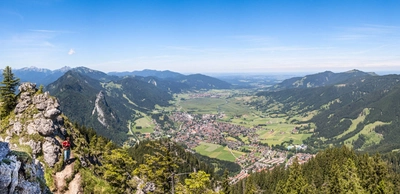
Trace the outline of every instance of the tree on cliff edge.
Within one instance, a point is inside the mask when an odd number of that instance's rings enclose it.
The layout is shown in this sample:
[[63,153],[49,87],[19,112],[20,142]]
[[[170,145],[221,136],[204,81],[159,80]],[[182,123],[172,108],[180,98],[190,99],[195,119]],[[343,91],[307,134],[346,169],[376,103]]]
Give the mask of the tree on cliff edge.
[[2,117],[7,115],[15,108],[16,102],[16,96],[15,94],[16,88],[19,84],[20,80],[19,78],[15,78],[13,73],[12,72],[11,67],[7,66],[3,71],[3,80],[0,84],[0,95],[1,107],[1,111],[0,113]]

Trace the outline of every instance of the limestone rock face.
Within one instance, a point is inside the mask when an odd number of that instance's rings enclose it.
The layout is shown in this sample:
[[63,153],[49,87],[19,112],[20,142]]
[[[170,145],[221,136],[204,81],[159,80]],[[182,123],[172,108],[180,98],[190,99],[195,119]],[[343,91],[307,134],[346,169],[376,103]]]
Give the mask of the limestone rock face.
[[40,142],[36,142],[31,139],[27,144],[31,147],[32,151],[32,154],[36,155],[37,154],[41,153],[42,149],[41,146],[41,142],[39,141]]
[[58,160],[59,159],[60,149],[60,144],[59,146],[57,140],[54,139],[50,137],[46,137],[46,141],[43,143],[42,148],[45,162],[51,167],[53,167]]
[[9,149],[7,150],[9,146],[8,143],[0,142],[0,152],[2,156],[5,154],[5,157],[1,158],[0,167],[0,194],[24,193],[28,194],[35,193],[33,194],[46,193],[48,190],[48,188],[41,188],[39,181],[45,181],[44,177],[43,168],[39,161],[35,160],[30,162],[19,161],[15,155],[11,154]]
[[[18,99],[18,103],[14,111],[16,117],[10,120],[10,124],[11,128],[7,131],[10,138],[14,135],[22,136],[24,141],[19,143],[29,145],[32,149],[32,155],[35,156],[36,154],[43,153],[45,162],[52,168],[59,159],[60,155],[61,146],[55,137],[59,135],[59,139],[64,139],[64,135],[66,134],[66,130],[63,126],[64,122],[63,118],[59,109],[60,106],[56,98],[50,96],[49,92],[41,93],[39,94],[35,84],[29,83],[22,83],[19,88],[20,92],[20,98]],[[43,136],[43,140],[41,138],[33,140],[28,137],[38,135]]]

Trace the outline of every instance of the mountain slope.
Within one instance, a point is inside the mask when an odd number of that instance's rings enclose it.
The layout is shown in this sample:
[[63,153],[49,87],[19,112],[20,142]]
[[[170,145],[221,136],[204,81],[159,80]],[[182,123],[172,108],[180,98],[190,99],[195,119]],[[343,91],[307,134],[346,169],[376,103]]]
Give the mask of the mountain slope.
[[[170,94],[149,83],[143,81],[134,77],[128,77],[118,80],[105,82],[97,80],[75,71],[70,71],[48,86],[47,90],[54,94],[61,101],[61,108],[70,119],[88,127],[93,127],[99,134],[110,138],[119,144],[127,140],[128,126],[129,121],[133,120],[136,110],[144,112],[154,109],[155,105],[166,106],[172,98]],[[99,79],[103,76],[97,76]]]
[[285,80],[280,83],[275,85],[274,88],[277,89],[301,88],[319,87],[336,84],[354,78],[359,77],[372,76],[377,74],[371,73],[367,73],[357,70],[352,70],[350,71],[339,73],[334,73],[330,71],[327,71],[302,77],[296,77],[288,79]]
[[[316,127],[314,135],[306,143],[315,146],[323,142],[319,140],[322,137],[328,139],[322,143],[326,144],[332,143],[337,144],[346,143],[365,150],[375,150],[390,151],[396,148],[400,148],[400,143],[393,137],[399,137],[399,131],[400,123],[399,119],[400,101],[398,97],[400,93],[400,75],[389,75],[385,76],[370,76],[352,79],[340,84],[314,88],[299,88],[283,90],[275,92],[261,92],[257,95],[262,96],[268,101],[262,104],[253,104],[260,109],[265,109],[268,104],[279,102],[282,106],[280,111],[285,112],[295,112],[299,114],[310,112],[315,110],[319,112],[309,121],[315,123]],[[361,139],[366,137],[368,141]]]

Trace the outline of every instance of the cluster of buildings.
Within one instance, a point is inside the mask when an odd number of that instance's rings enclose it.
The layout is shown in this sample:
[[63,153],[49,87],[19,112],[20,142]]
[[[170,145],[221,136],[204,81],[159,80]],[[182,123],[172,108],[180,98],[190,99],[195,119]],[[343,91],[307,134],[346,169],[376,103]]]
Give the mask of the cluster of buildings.
[[173,122],[180,123],[179,129],[172,129],[167,133],[172,134],[173,138],[176,142],[181,142],[185,144],[190,148],[193,148],[199,145],[200,142],[204,142],[228,146],[230,149],[237,150],[245,144],[237,137],[242,136],[246,136],[250,139],[258,138],[254,128],[249,128],[229,123],[221,122],[217,121],[220,115],[209,114],[199,115],[192,115],[187,113],[181,112],[176,112],[169,117]]

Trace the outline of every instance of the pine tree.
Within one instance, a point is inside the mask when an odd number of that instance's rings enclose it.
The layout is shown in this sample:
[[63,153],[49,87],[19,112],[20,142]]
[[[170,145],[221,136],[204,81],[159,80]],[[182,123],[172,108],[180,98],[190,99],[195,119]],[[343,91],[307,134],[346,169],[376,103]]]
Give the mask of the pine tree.
[[185,180],[186,187],[190,194],[199,194],[204,193],[207,191],[207,187],[208,189],[210,182],[210,178],[209,180],[210,175],[205,173],[204,171],[199,171],[190,174],[190,178],[186,179]]
[[226,168],[223,175],[222,185],[220,186],[222,186],[222,190],[224,194],[230,194],[231,192],[230,188],[229,187],[229,172]]
[[118,149],[112,150],[110,154],[104,154],[104,162],[102,167],[104,172],[103,177],[106,180],[113,186],[116,188],[116,193],[132,193],[135,188],[135,183],[131,181],[133,176],[133,173],[135,162],[128,154],[128,152],[124,149],[120,148]]
[[286,182],[285,187],[285,193],[306,193],[306,188],[307,190],[308,185],[306,181],[303,176],[300,164],[298,162],[297,156],[290,167],[289,173],[289,177]]
[[6,116],[15,108],[16,102],[16,98],[15,91],[16,93],[16,88],[19,84],[19,78],[15,78],[13,73],[12,72],[11,67],[7,66],[3,71],[3,80],[0,84],[2,84],[0,87],[1,107],[1,113],[0,113],[2,117]]

